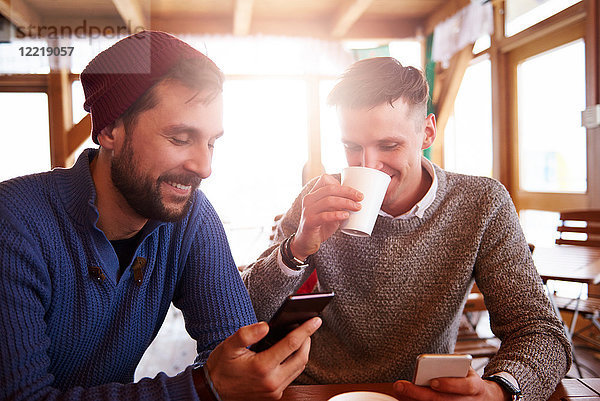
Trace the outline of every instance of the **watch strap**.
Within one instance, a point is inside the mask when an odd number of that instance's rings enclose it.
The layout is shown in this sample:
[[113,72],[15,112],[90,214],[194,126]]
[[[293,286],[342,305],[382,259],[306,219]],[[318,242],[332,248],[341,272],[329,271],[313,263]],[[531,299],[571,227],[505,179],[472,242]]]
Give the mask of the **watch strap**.
[[[508,393],[512,396],[512,400],[521,400],[521,391],[517,384],[512,375],[503,375],[502,372],[495,374],[482,378],[485,380],[492,381],[498,384]],[[512,380],[505,376],[509,376]]]
[[289,237],[284,240],[281,244],[280,249],[280,253],[282,258],[282,262],[289,268],[295,271],[299,271],[309,266],[310,255],[306,260],[302,261],[294,256],[291,250],[290,244],[295,235],[295,233]]
[[201,400],[222,401],[215,388],[208,371],[205,365],[197,365],[192,370],[192,377],[194,386],[198,395]]

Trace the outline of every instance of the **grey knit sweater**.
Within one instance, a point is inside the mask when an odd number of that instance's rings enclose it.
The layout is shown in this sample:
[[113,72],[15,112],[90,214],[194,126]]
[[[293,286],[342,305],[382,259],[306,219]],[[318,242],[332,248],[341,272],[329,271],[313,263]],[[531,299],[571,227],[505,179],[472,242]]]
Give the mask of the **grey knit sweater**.
[[[335,291],[336,296],[323,313],[323,325],[313,336],[309,362],[303,374],[296,380],[300,383],[387,382],[412,378],[416,356],[421,353],[453,353],[462,309],[474,280],[484,295],[491,319],[492,331],[503,341],[499,353],[486,365],[485,374],[507,371],[517,378],[526,400],[546,400],[571,364],[570,347],[559,322],[550,308],[508,192],[495,180],[446,172],[435,166],[439,184],[434,203],[427,209],[423,217],[397,221],[379,215],[371,238],[350,237],[338,231],[324,243],[311,260],[311,266],[300,276],[289,276],[283,273],[277,263],[277,244],[266,251],[241,274],[250,293],[258,320],[268,320],[286,296],[296,291],[315,267],[318,273],[318,291]],[[301,213],[301,200],[314,184],[314,179],[303,190],[280,222],[275,239],[277,243],[296,231]]]

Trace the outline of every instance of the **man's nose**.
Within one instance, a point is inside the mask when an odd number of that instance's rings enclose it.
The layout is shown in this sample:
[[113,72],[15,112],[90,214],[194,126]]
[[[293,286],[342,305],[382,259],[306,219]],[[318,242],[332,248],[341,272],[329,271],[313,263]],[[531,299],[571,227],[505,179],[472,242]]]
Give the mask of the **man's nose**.
[[207,145],[208,144],[204,144],[196,147],[184,164],[184,169],[194,173],[203,179],[207,178],[211,175],[212,152],[212,148]]
[[362,153],[362,157],[361,166],[376,169],[380,166],[379,158],[377,152],[373,150],[365,149]]

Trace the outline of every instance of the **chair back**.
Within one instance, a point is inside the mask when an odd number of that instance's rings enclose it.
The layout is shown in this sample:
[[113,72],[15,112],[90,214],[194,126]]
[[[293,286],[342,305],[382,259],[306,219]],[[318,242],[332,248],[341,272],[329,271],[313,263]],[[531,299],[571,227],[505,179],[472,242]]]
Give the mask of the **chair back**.
[[554,242],[564,245],[575,245],[595,247],[600,247],[600,210],[576,210],[572,211],[564,211],[560,213],[561,224],[556,228],[559,233],[559,238]]

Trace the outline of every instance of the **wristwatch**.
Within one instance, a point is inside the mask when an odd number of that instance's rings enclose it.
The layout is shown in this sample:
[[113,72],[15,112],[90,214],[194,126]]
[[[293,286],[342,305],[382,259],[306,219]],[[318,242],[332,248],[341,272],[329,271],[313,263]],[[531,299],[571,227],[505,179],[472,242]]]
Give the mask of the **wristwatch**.
[[294,256],[291,250],[290,244],[295,234],[294,232],[293,234],[282,242],[280,248],[280,253],[282,258],[282,262],[289,268],[296,271],[299,271],[309,266],[309,262],[310,256],[304,261],[299,259]]
[[514,377],[508,373],[504,372],[499,372],[483,378],[485,380],[493,381],[501,386],[507,393],[511,395],[511,399],[514,401],[518,401],[522,399],[521,395],[521,391]]
[[201,400],[221,401],[221,399],[215,388],[205,364],[200,365],[196,365],[192,370],[192,376],[194,387],[197,393]]

